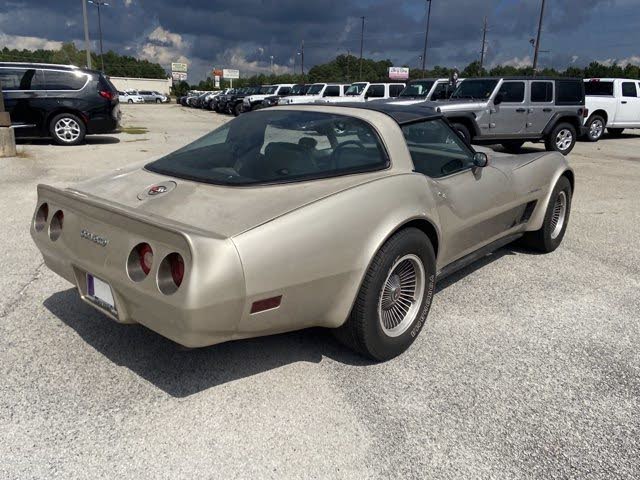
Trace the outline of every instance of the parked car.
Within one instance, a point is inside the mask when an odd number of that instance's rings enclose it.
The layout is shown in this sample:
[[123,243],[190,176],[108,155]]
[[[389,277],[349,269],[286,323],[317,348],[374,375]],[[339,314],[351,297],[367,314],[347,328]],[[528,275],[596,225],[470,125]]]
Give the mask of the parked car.
[[165,103],[169,101],[167,96],[155,91],[143,90],[133,90],[128,93],[141,96],[144,100],[144,102],[149,103]]
[[262,87],[249,87],[241,88],[228,98],[226,104],[227,112],[232,114],[236,116],[240,115],[244,110],[243,100],[245,96],[258,94],[261,88]]
[[583,125],[586,114],[584,88],[582,79],[542,77],[494,77],[467,79],[460,83],[448,101],[431,103],[427,102],[423,105],[435,106],[441,110],[466,141],[479,144],[494,144],[501,143],[509,152],[517,152],[526,141],[543,141],[547,150],[560,152],[566,155],[573,149],[577,138],[587,132]]
[[265,98],[272,96],[285,96],[289,94],[294,84],[278,84],[276,85],[268,85],[260,87],[257,93],[245,96],[243,99],[243,111],[246,112],[258,108],[262,108],[262,103]]
[[349,86],[348,85],[333,83],[315,83],[310,85],[305,95],[293,95],[284,97],[277,103],[282,105],[293,104],[298,104],[313,103],[317,100],[325,98],[329,100],[336,97],[344,97],[345,93]]
[[302,96],[307,93],[312,84],[297,84],[292,86],[291,90],[286,97],[283,97],[276,95],[269,96],[264,99],[262,103],[263,108],[275,106],[279,104],[284,104],[283,100],[286,98]]
[[406,85],[403,83],[379,83],[357,82],[350,85],[342,96],[324,97],[316,101],[323,103],[363,102],[376,99],[383,99],[396,98],[404,89]]
[[436,109],[367,104],[359,108],[343,107],[338,115],[333,107],[318,104],[271,109],[242,115],[195,142],[151,163],[63,189],[41,184],[30,232],[48,267],[78,288],[82,300],[118,323],[139,323],[189,348],[317,326],[335,329],[338,337],[357,352],[380,362],[401,354],[413,343],[426,322],[437,281],[516,239],[538,252],[553,252],[562,242],[570,216],[574,174],[566,159],[556,152],[515,156],[477,151],[464,142]]
[[611,136],[620,136],[625,128],[640,128],[640,84],[638,80],[614,78],[589,78],[584,81],[586,100],[586,106],[590,114],[585,123],[587,130],[586,138],[591,141],[599,141],[606,127]]
[[457,80],[457,83],[447,78],[430,79],[426,78],[411,81],[400,93],[397,97],[389,101],[397,105],[413,105],[421,102],[428,101],[448,100],[457,86],[463,79]]
[[210,103],[210,109],[214,111],[218,112],[220,111],[219,107],[221,99],[225,97],[233,92],[233,89],[229,88],[222,91],[217,95],[213,97]]
[[87,134],[101,134],[114,132],[118,129],[121,115],[117,90],[102,73],[70,66],[33,63],[0,62],[0,80],[3,88],[5,107],[10,114],[13,128],[17,137],[52,137],[55,142],[61,145],[76,145],[82,142]]
[[143,97],[139,95],[128,92],[117,91],[120,104],[121,103],[127,103],[131,104],[136,103],[143,103],[145,102]]

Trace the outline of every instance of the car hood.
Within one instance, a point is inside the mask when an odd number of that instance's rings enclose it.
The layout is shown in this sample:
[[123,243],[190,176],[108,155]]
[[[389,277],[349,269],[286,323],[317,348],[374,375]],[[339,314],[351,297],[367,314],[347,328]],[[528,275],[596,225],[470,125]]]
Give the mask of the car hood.
[[470,111],[487,108],[488,102],[475,100],[459,99],[461,100],[450,100],[434,101],[424,102],[423,105],[435,108],[439,108],[442,112],[453,111]]
[[[280,216],[331,195],[388,175],[386,171],[344,176],[327,179],[276,185],[244,187],[211,185],[171,177],[146,170],[141,166],[125,170],[121,169],[108,175],[80,183],[66,190],[113,206],[122,208],[154,218],[162,217],[171,221],[204,230],[223,237],[235,236]],[[147,193],[155,185],[168,185],[174,187],[173,182],[176,187],[164,193],[151,196]]]

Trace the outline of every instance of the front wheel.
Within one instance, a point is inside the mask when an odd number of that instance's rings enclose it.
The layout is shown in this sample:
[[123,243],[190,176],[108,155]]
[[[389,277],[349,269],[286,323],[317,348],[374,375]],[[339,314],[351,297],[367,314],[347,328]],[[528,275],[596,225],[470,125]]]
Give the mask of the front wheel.
[[233,109],[233,113],[236,117],[240,115],[244,111],[242,103],[238,103]]
[[550,197],[543,223],[542,228],[533,232],[527,232],[523,238],[521,243],[527,247],[545,253],[553,252],[561,243],[565,234],[569,219],[571,209],[572,195],[572,190],[571,185],[566,176],[561,176],[556,185]]
[[63,113],[55,116],[50,123],[50,133],[56,143],[60,145],[76,145],[80,143],[84,140],[86,133],[86,128],[83,121],[75,115],[70,113]]
[[133,100],[131,99],[129,99],[127,103],[132,104],[133,104]]
[[467,144],[471,144],[471,135],[469,129],[464,125],[460,123],[452,123],[451,126],[452,126],[454,130],[456,130],[459,135]]
[[545,140],[545,146],[547,151],[557,151],[567,156],[574,148],[576,141],[576,130],[574,126],[568,123],[560,123],[554,127]]
[[336,330],[336,336],[349,347],[365,356],[378,361],[385,361],[395,357],[407,350],[420,332],[425,323],[431,304],[435,286],[436,263],[432,244],[425,234],[414,228],[407,228],[392,236],[375,255],[365,276],[348,319],[343,326]]
[[587,122],[586,125],[588,132],[586,136],[587,140],[591,142],[597,142],[603,135],[606,123],[603,117],[596,115],[592,115]]
[[156,104],[158,104],[162,103],[162,100],[158,98],[155,100]]
[[624,130],[624,128],[607,128],[608,134],[614,137],[620,137],[622,134]]

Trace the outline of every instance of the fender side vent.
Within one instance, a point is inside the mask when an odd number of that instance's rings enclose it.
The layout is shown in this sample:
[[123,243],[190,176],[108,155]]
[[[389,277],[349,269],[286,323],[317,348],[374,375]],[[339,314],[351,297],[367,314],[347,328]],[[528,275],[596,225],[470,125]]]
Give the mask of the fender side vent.
[[525,209],[521,218],[520,220],[520,224],[528,222],[531,216],[532,215],[537,204],[537,199],[526,204]]

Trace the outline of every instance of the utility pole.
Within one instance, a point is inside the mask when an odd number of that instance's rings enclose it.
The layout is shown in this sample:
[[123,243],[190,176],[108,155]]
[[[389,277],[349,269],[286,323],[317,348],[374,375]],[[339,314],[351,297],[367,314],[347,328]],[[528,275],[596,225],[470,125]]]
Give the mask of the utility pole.
[[97,6],[98,12],[99,34],[99,40],[101,60],[101,69],[104,74],[105,71],[104,67],[103,50],[103,39],[101,25],[101,6],[109,6],[110,4],[103,0],[88,0],[88,2],[93,4]]
[[85,41],[86,59],[87,57],[86,64],[88,69],[91,69],[92,67],[90,48],[90,44],[88,22],[87,9],[86,0],[81,0],[82,4],[83,11],[84,31]]
[[431,10],[432,0],[427,0],[428,6],[426,25],[425,37],[423,53],[422,58],[422,71],[424,77],[426,68],[426,56],[428,40],[429,31],[430,23]]
[[482,47],[480,61],[480,75],[482,75],[483,68],[484,64],[484,59],[486,47],[486,36],[488,29],[487,21],[487,17],[485,15],[484,22],[483,30]]
[[301,49],[301,70],[303,82],[304,82],[304,40],[302,40]]
[[545,0],[542,0],[539,22],[537,35],[537,39],[535,45],[535,50],[533,64],[533,75],[535,76],[537,70],[539,53],[541,34],[542,27],[545,7]]
[[359,80],[362,81],[363,58],[363,46],[364,34],[365,20],[365,16],[361,16],[362,21],[361,34],[360,56],[360,65]]
[[274,75],[274,56],[272,55],[270,56],[271,66],[271,74]]

